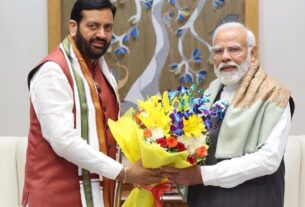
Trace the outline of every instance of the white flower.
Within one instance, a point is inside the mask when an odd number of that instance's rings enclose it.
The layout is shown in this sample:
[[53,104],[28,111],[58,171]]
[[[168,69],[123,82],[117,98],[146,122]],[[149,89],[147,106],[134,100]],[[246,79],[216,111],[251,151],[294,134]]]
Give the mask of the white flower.
[[190,154],[194,154],[196,149],[199,147],[204,146],[202,145],[206,144],[206,140],[207,136],[203,134],[202,133],[200,137],[195,137],[189,138],[185,136],[180,136],[177,138],[179,142],[183,143],[186,147],[188,151]]
[[156,140],[160,138],[164,137],[164,134],[162,129],[160,128],[153,128],[155,129],[151,129],[152,134],[152,138],[151,139],[155,141]]

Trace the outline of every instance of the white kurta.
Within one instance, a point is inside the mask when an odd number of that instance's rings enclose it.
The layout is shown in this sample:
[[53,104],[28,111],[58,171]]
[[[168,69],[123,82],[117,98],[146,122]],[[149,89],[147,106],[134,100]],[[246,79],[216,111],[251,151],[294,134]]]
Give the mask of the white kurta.
[[122,165],[106,155],[87,144],[87,142],[81,137],[76,129],[74,129],[74,115],[72,110],[74,105],[73,92],[65,75],[59,65],[53,62],[46,62],[34,76],[31,81],[30,88],[30,92],[31,100],[41,126],[42,133],[45,139],[49,142],[55,153],[81,168],[87,169],[91,172],[104,176],[110,179],[115,179],[118,175],[123,167]]
[[[207,166],[201,166],[201,172],[204,185],[208,185],[217,186],[225,188],[229,188],[234,187],[248,180],[274,173],[278,168],[283,158],[291,125],[291,117],[289,103],[286,107],[284,112],[266,140],[263,146],[256,152],[248,154],[238,157],[222,161],[215,165]],[[239,86],[234,86],[232,87],[224,87],[224,88],[221,94],[221,99],[231,102]]]

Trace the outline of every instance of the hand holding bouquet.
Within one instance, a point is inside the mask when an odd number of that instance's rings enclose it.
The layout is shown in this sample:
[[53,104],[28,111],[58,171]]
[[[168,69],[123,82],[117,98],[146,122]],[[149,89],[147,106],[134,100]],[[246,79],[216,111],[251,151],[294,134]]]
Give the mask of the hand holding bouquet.
[[[176,91],[165,91],[162,96],[153,96],[144,101],[139,101],[137,112],[131,109],[127,112],[116,122],[109,120],[109,126],[115,139],[129,161],[133,163],[141,159],[142,163],[145,168],[159,168],[164,166],[168,166],[178,168],[184,168],[203,163],[207,155],[208,145],[208,131],[211,126],[210,120],[211,110],[207,107],[208,99],[208,95],[203,95],[201,90],[197,91],[194,84],[190,89],[181,87]],[[134,188],[125,202],[123,206],[160,206],[160,197],[164,191],[168,190],[166,185],[168,180],[162,179],[160,183],[154,184],[146,188]]]

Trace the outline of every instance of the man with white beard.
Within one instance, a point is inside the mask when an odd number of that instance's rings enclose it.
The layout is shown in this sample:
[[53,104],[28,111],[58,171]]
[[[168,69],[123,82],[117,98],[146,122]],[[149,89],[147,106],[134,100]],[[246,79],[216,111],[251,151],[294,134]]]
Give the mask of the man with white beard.
[[291,124],[291,119],[294,109],[294,104],[289,91],[263,71],[257,60],[257,50],[253,33],[243,25],[239,23],[225,23],[216,29],[213,36],[213,49],[214,69],[217,79],[212,82],[205,93],[210,94],[211,104],[218,100],[224,100],[229,103],[223,119],[218,119],[210,133],[210,140],[208,154],[204,166],[196,166],[184,169],[164,168],[161,174],[177,184],[189,186],[187,195],[188,207],[195,207],[203,206],[212,207],[283,207],[284,193],[284,176],[285,170],[283,157]]

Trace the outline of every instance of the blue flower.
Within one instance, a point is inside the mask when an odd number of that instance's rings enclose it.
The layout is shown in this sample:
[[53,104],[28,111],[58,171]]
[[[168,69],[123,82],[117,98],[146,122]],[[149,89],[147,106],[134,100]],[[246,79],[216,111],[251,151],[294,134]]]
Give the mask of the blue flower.
[[183,114],[181,112],[177,112],[176,110],[171,114],[170,115],[171,121],[171,125],[170,129],[172,134],[178,136],[183,134]]
[[179,91],[168,91],[168,96],[171,102],[176,96],[177,96],[178,92]]
[[188,92],[188,88],[183,86],[179,86],[178,89],[179,93],[184,94],[182,93],[187,93]]

